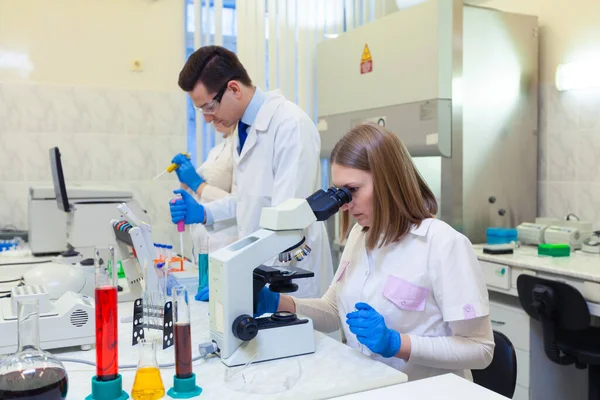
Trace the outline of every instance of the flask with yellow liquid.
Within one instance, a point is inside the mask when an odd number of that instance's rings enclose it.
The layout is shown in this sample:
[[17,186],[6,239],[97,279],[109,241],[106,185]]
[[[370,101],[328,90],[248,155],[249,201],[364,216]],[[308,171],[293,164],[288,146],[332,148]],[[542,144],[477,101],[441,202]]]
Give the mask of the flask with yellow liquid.
[[142,340],[138,343],[139,349],[139,359],[138,366],[131,395],[133,400],[157,400],[162,398],[165,394],[164,386],[162,380],[156,357],[156,341],[151,341]]

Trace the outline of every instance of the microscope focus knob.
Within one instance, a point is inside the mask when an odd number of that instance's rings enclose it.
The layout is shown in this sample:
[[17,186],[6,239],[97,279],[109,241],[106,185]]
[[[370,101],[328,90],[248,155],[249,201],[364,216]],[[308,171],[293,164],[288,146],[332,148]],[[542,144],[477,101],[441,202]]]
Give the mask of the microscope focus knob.
[[258,325],[256,321],[253,317],[243,314],[245,315],[241,315],[235,319],[232,328],[234,336],[241,340],[245,341],[249,341],[255,338],[258,332]]

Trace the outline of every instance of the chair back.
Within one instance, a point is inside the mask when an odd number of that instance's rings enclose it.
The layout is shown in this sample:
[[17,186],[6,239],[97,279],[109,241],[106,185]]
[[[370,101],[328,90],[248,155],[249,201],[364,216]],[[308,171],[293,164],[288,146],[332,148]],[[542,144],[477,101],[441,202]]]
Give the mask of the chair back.
[[517,365],[516,352],[510,340],[502,333],[494,331],[494,335],[495,347],[492,361],[488,367],[482,370],[472,370],[473,379],[475,383],[508,398],[512,398],[516,387],[517,375]]
[[587,304],[581,293],[573,287],[565,283],[541,278],[529,275],[520,275],[517,279],[517,288],[519,300],[523,308],[529,316],[544,323],[546,319],[553,324],[555,328],[574,331],[583,330],[589,327],[591,318]]

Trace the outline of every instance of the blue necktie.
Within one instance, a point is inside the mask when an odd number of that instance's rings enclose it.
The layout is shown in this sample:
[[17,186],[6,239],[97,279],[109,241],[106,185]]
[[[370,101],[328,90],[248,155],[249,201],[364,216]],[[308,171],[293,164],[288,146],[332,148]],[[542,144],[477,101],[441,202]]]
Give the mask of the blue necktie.
[[239,152],[240,154],[242,150],[247,137],[247,128],[250,126],[240,121],[239,120],[238,127],[239,144],[240,144],[239,148]]

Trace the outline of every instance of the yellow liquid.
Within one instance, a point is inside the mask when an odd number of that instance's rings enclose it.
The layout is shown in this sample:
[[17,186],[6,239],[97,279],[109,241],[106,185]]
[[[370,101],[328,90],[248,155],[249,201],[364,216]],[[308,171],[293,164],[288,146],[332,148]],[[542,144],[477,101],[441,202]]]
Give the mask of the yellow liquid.
[[164,387],[159,369],[154,367],[148,367],[146,368],[141,368],[137,370],[131,395],[134,400],[157,400],[162,398],[165,393]]

